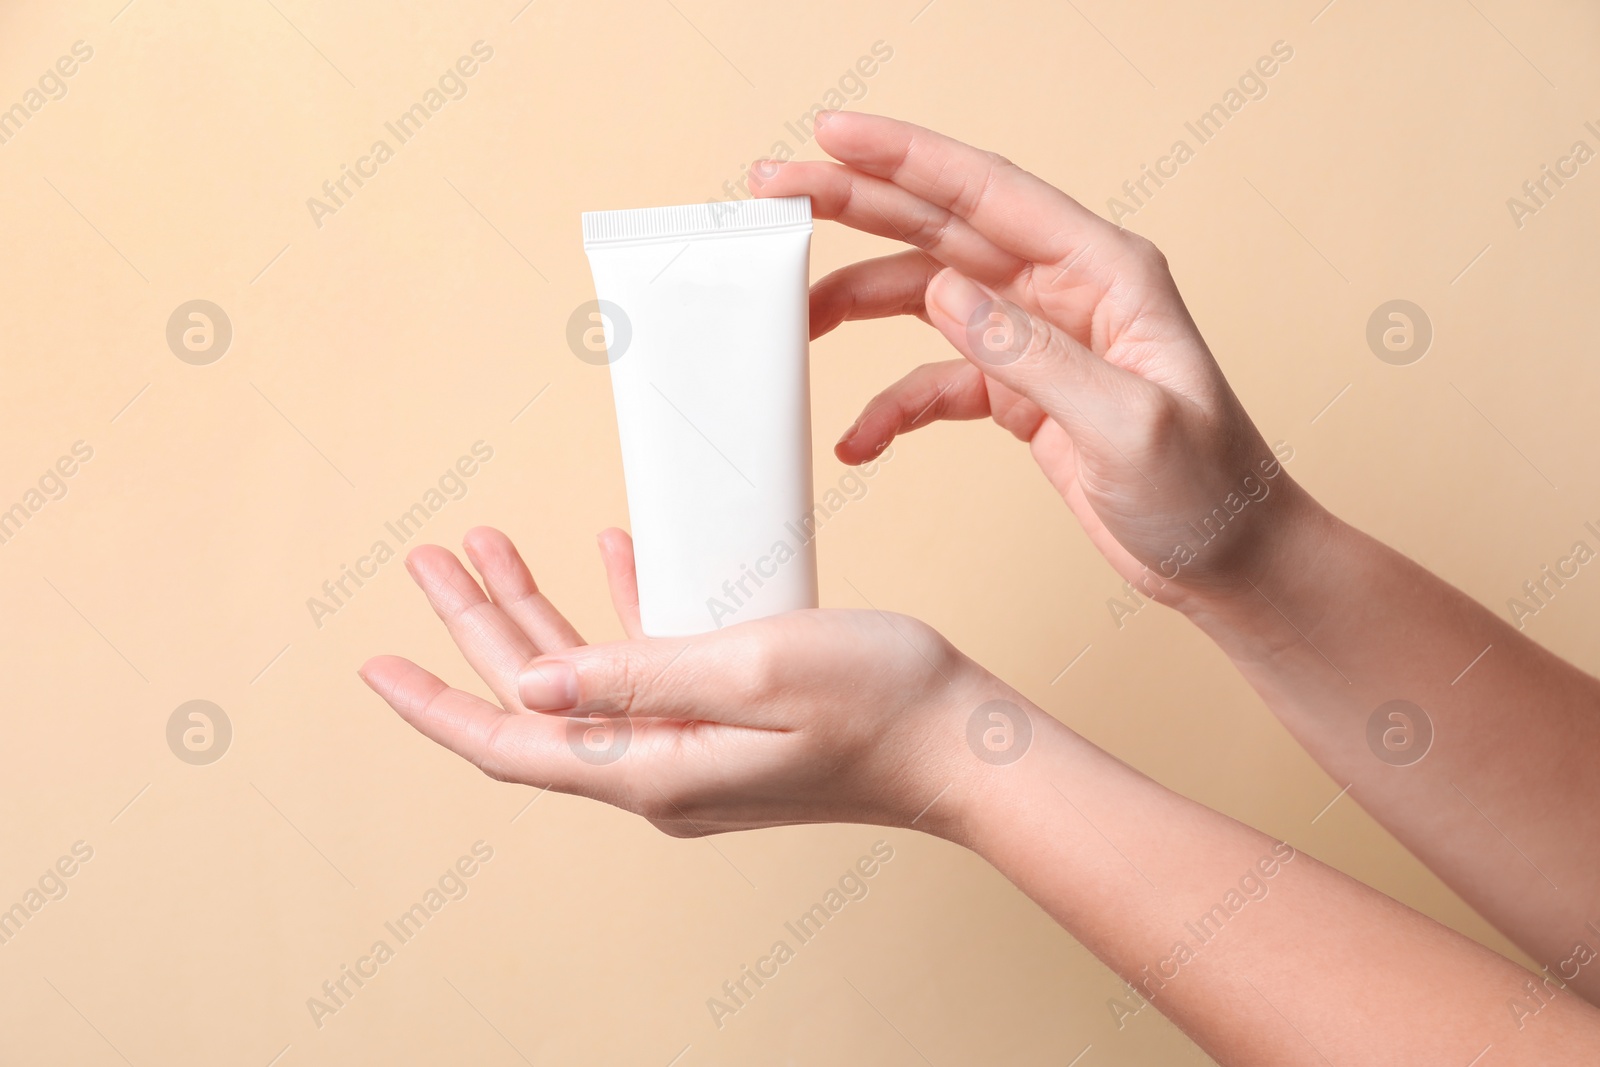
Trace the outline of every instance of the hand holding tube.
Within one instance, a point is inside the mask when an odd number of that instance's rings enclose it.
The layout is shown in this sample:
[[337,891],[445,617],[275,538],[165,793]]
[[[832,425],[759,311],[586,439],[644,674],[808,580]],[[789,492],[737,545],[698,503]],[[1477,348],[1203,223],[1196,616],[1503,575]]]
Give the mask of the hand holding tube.
[[814,215],[914,245],[912,250],[847,266],[816,283],[812,299],[812,335],[822,335],[846,320],[912,313],[933,324],[964,358],[920,367],[873,399],[835,447],[840,460],[856,464],[874,455],[898,434],[938,420],[990,418],[1029,444],[1034,458],[1111,564],[1146,595],[1180,606],[1194,593],[1245,589],[1244,561],[1257,568],[1290,538],[1316,537],[1323,513],[1289,477],[1231,390],[1182,302],[1163,256],[1150,242],[1102,219],[1058,190],[996,155],[895,119],[841,112],[818,120],[818,143],[841,162],[759,163],[751,174],[757,196],[811,195]]
[[[466,553],[484,580],[482,587],[451,553],[432,545],[414,550],[406,564],[463,652],[500,701],[500,707],[450,686],[421,668],[397,657],[376,657],[361,674],[410,724],[497,778],[591,796],[644,815],[667,833],[684,836],[791,823],[841,821],[908,826],[944,786],[975,769],[963,739],[969,713],[991,698],[1026,702],[916,619],[872,611],[803,611],[747,623],[693,638],[641,639],[631,541],[619,530],[600,537],[614,601],[631,641],[588,646],[542,594],[510,541],[500,532],[479,527],[465,538]],[[935,809],[918,826],[928,828],[946,813]]]
[[[1269,837],[1164,789],[1050,718],[914,620],[871,612],[806,611],[750,622],[692,639],[640,640],[629,541],[616,530],[601,536],[615,603],[632,640],[589,647],[538,590],[507,538],[481,528],[465,540],[483,587],[443,548],[417,548],[407,564],[466,657],[499,698],[500,707],[458,690],[402,658],[378,656],[363,667],[364,678],[412,725],[496,777],[592,796],[639,813],[675,837],[819,820],[865,822],[927,830],[974,849],[1024,891],[1129,983],[1108,1005],[1120,1027],[1153,1004],[1224,1064],[1466,1063],[1489,1043],[1506,1063],[1590,1063],[1600,1052],[1600,1013],[1569,996],[1557,997],[1523,1030],[1504,1010],[1533,978],[1505,959]],[[992,760],[970,737],[971,716],[999,699],[1028,723],[1032,740],[1019,759]],[[1394,995],[1395,974],[1429,976]],[[519,691],[539,710],[522,712]]]
[[[871,401],[836,449],[841,460],[857,463],[898,433],[937,420],[990,417],[1024,441],[1100,550],[1140,594],[1178,607],[1215,639],[1290,730],[1339,783],[1457,892],[1572,989],[1600,1004],[1600,968],[1582,966],[1600,914],[1600,778],[1589,769],[1600,746],[1600,681],[1535,644],[1526,635],[1415,563],[1326,513],[1282,471],[1226,382],[1179,297],[1164,260],[1148,241],[1120,229],[1007,161],[919,127],[875,116],[839,114],[819,123],[818,143],[840,161],[756,165],[757,195],[811,194],[815,215],[912,244],[914,250],[847,266],[813,289],[813,331],[822,334],[848,319],[913,313],[936,326],[964,358],[920,367]],[[1375,747],[1369,731],[1392,701],[1428,727],[1429,743],[1397,759]]]

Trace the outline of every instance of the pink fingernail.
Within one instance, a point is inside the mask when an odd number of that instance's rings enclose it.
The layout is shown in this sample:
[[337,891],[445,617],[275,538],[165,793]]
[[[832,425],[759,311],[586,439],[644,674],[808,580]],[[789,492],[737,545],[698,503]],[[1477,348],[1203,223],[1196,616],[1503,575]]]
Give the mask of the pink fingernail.
[[975,314],[986,304],[993,303],[988,295],[968,278],[953,270],[945,270],[941,275],[939,282],[932,295],[933,303],[947,316],[960,324],[970,324]]
[[578,702],[578,689],[576,673],[571,664],[557,659],[533,663],[519,678],[518,687],[520,697],[525,707],[537,711],[565,711],[576,707]]

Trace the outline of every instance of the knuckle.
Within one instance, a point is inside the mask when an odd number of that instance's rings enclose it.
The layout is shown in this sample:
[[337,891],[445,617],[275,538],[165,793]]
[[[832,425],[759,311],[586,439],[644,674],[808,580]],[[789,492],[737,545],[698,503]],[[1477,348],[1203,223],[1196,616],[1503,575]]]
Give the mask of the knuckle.
[[647,795],[636,795],[628,807],[635,813],[653,824],[657,825],[674,820],[676,813],[667,799],[653,792]]
[[632,655],[620,654],[607,658],[592,675],[591,692],[583,693],[582,708],[632,719],[642,702],[643,688],[647,675]]
[[984,161],[982,165],[963,171],[953,182],[955,188],[950,201],[952,208],[952,217],[966,218],[971,216],[990,196],[1000,178],[1010,172],[1022,169],[1004,156],[992,151],[983,151]]
[[785,661],[770,641],[750,637],[741,641],[734,651],[738,667],[734,677],[738,695],[743,703],[758,705],[769,702],[784,688]]
[[894,613],[892,617],[894,627],[930,665],[934,667],[939,676],[949,676],[960,663],[962,655],[946,637],[932,626],[921,620],[910,616]]
[[634,812],[664,831],[676,836],[691,836],[686,832],[673,832],[668,827],[683,831],[691,831],[695,823],[685,814],[684,805],[688,802],[686,797],[674,797],[657,786],[653,786],[644,791],[635,793],[635,799],[631,807]]
[[1182,414],[1175,402],[1162,391],[1150,390],[1131,402],[1134,426],[1137,427],[1134,447],[1144,454],[1157,454],[1167,449],[1180,435]]
[[981,179],[968,196],[964,196],[964,206],[974,211],[986,201],[995,190],[1001,179],[1023,171],[1020,167],[1001,154],[990,151],[986,153],[988,165],[982,169]]
[[1141,235],[1132,235],[1132,250],[1135,261],[1146,271],[1155,276],[1167,275],[1170,271],[1169,264],[1166,256],[1154,242]]
[[504,783],[515,783],[521,781],[514,769],[517,765],[517,754],[508,734],[503,728],[510,719],[502,718],[496,721],[485,740],[478,757],[474,762],[481,772],[493,780]]
[[908,238],[910,243],[924,249],[935,249],[942,243],[957,219],[957,213],[941,210],[933,212],[918,220]]
[[486,761],[478,766],[484,775],[494,781],[505,784],[520,784],[519,777],[503,766]]

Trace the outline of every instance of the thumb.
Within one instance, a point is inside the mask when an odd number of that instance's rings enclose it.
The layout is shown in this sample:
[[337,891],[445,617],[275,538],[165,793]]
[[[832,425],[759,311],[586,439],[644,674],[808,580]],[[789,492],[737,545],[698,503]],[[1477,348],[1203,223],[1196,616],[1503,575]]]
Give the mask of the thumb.
[[1133,441],[1136,415],[1162,399],[1160,387],[1105,360],[1051,322],[999,296],[951,268],[944,269],[929,283],[925,301],[932,322],[957,350],[986,375],[1031,400],[1065,428],[1078,446],[1092,451],[1106,442],[1119,449]]
[[772,676],[773,649],[754,633],[738,634],[735,626],[726,631],[690,638],[650,638],[576,647],[533,659],[518,677],[518,694],[525,708],[547,714],[583,717],[692,720],[762,728],[778,725],[762,680]]

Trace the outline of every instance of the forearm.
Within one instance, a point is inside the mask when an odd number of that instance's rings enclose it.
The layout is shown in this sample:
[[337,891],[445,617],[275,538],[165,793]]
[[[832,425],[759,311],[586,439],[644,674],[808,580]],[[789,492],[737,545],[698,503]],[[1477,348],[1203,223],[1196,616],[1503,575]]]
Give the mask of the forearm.
[[[1166,790],[1037,712],[1039,736],[1020,763],[987,771],[950,836],[982,855],[1128,982],[1128,992],[1108,1009],[1122,1023],[1148,1003],[1165,1014],[1222,1064],[1433,1063],[1465,1065],[1492,1043],[1498,1063],[1581,1063],[1600,1057],[1600,1027],[1595,1010],[1569,994],[1541,986],[1543,1009],[1535,1015],[1526,984],[1534,978],[1511,962],[1273,839]],[[1519,1019],[1514,1004],[1530,1005]]]
[[1479,911],[1553,971],[1561,972],[1593,1001],[1600,992],[1600,967],[1575,968],[1569,961],[1578,942],[1600,947],[1596,886],[1600,886],[1600,771],[1600,683],[1542,648],[1462,593],[1399,554],[1311,505],[1279,538],[1280,545],[1238,594],[1192,601],[1184,609],[1221,646],[1298,740],[1350,794]]

